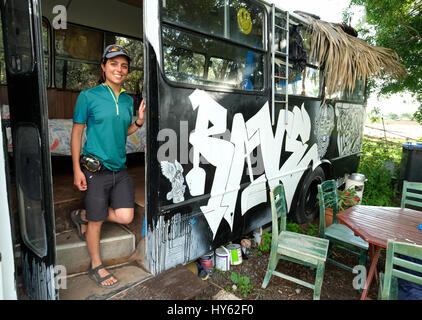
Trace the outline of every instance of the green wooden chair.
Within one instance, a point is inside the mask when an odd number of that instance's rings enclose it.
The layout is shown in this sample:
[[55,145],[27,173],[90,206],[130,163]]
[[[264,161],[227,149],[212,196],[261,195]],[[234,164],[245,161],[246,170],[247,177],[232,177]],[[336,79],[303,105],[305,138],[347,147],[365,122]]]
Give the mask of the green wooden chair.
[[[319,237],[330,240],[330,254],[335,248],[342,250],[359,257],[359,265],[365,266],[369,247],[368,243],[361,238],[355,235],[351,229],[345,225],[338,223],[338,219],[336,217],[339,209],[338,204],[337,185],[335,180],[328,180],[318,185],[318,194],[320,211],[319,222]],[[326,207],[332,204],[333,212],[333,222],[330,226],[326,227],[325,212]],[[327,261],[344,269],[353,272],[353,268],[346,265],[329,257],[328,256]]]
[[378,299],[387,300],[398,300],[398,283],[397,279],[399,278],[422,285],[422,276],[418,276],[401,269],[399,269],[395,266],[399,266],[406,269],[422,273],[422,265],[406,260],[400,257],[395,256],[396,254],[408,256],[414,258],[421,259],[422,255],[422,246],[389,240],[387,246],[385,268],[385,274],[380,273],[380,285],[378,293]]
[[421,191],[422,193],[422,183],[418,182],[411,182],[404,180],[403,182],[403,186],[401,204],[401,208],[405,208],[406,204],[411,206],[420,208],[421,211],[422,209],[422,194],[416,193],[412,191]]
[[[312,289],[314,290],[313,300],[319,300],[322,286],[326,260],[329,244],[328,240],[293,232],[286,231],[286,215],[287,213],[284,188],[281,183],[270,192],[271,198],[272,222],[272,239],[270,256],[267,271],[261,287],[265,289],[269,282],[272,274]],[[316,276],[313,284],[276,271],[274,271],[280,259],[287,260],[296,263],[316,268]],[[280,222],[277,221],[280,215]]]

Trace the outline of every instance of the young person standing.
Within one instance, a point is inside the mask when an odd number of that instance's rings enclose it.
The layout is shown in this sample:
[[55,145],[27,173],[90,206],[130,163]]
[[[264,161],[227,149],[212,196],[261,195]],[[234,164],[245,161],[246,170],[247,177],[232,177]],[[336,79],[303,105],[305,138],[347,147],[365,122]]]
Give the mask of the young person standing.
[[[126,169],[126,138],[144,125],[144,117],[145,105],[143,99],[140,105],[137,119],[132,124],[133,112],[133,99],[122,87],[122,83],[126,80],[131,59],[127,50],[118,44],[107,46],[103,54],[101,63],[103,83],[93,88],[82,91],[77,100],[73,118],[73,124],[71,140],[71,148],[75,186],[84,193],[85,210],[81,209],[72,211],[71,218],[77,227],[79,237],[87,242],[88,251],[91,258],[91,264],[88,274],[91,279],[95,280],[100,287],[107,288],[112,288],[118,285],[118,280],[102,264],[100,253],[100,239],[101,227],[104,221],[127,224],[133,220],[134,212],[134,187],[133,182]],[[86,142],[82,149],[82,135],[86,125]]]

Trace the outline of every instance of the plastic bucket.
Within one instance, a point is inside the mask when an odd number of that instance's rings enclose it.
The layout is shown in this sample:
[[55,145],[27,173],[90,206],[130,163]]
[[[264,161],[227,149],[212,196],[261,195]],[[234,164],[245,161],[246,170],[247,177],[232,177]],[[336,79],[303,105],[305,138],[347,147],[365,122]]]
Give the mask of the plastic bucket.
[[255,245],[258,246],[262,244],[262,235],[263,233],[262,228],[259,228],[254,230],[253,235],[255,241]]
[[230,252],[230,257],[231,265],[238,265],[242,263],[242,255],[241,246],[238,244],[231,244],[227,246],[227,248]]
[[356,193],[359,198],[359,204],[361,203],[363,195],[364,188],[364,184],[367,180],[365,176],[365,175],[357,173],[353,173],[346,179],[345,189],[353,188],[356,192]]
[[203,266],[206,270],[208,273],[212,274],[214,270],[214,256],[213,252],[210,252],[205,255],[200,257],[199,261],[201,266]]
[[218,248],[215,251],[215,268],[222,271],[226,271],[230,270],[230,252],[223,246]]

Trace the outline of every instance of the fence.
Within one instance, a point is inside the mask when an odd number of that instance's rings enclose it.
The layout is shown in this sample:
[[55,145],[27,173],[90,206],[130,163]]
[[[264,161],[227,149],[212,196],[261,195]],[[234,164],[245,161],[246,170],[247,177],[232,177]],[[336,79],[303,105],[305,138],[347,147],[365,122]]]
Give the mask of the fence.
[[[418,141],[417,139],[409,137],[396,131],[392,130],[387,130],[384,125],[384,129],[377,128],[369,125],[365,125],[365,128],[368,128],[372,130],[377,130],[383,132],[383,137],[369,135],[367,132],[364,136],[363,143],[363,156],[370,156],[378,158],[383,158],[391,161],[400,162],[401,158],[402,148],[402,143],[412,141]],[[375,150],[378,151],[371,152]]]

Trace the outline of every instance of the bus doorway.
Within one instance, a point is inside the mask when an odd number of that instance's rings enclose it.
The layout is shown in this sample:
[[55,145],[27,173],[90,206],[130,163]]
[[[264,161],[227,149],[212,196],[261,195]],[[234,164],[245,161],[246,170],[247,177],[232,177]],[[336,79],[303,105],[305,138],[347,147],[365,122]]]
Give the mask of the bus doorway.
[[[135,121],[142,96],[144,81],[143,16],[142,1],[87,1],[73,0],[67,5],[65,10],[67,21],[66,28],[58,28],[54,21],[61,14],[56,1],[41,1],[43,16],[49,37],[47,45],[50,49],[50,76],[48,88],[49,133],[52,164],[56,233],[56,265],[59,271],[63,266],[67,276],[66,287],[58,285],[60,300],[86,299],[91,296],[103,297],[148,277],[149,273],[143,267],[145,240],[143,226],[145,214],[145,170],[146,130],[145,126],[127,137],[126,151],[128,171],[133,180],[135,188],[135,213],[133,221],[128,225],[104,223],[101,232],[100,250],[102,262],[119,280],[120,285],[113,290],[100,288],[88,277],[87,272],[90,266],[90,259],[85,241],[79,238],[75,227],[70,218],[70,211],[84,208],[83,194],[73,184],[73,175],[70,146],[73,113],[76,101],[81,91],[99,85],[101,75],[100,62],[103,51],[109,44],[120,44],[129,51],[131,59],[128,77],[122,88],[134,99],[133,112]],[[98,12],[94,19],[85,12]],[[116,20],[116,16],[125,18]],[[86,137],[84,132],[83,143]]]
[[[40,30],[31,40],[32,49],[40,55],[33,55],[33,62],[37,67],[20,76],[15,73],[1,74],[1,88],[2,118],[10,118],[5,129],[10,167],[10,182],[8,187],[11,198],[11,211],[14,223],[13,238],[17,283],[24,290],[19,290],[19,299],[84,299],[94,296],[100,298],[111,294],[110,290],[100,288],[87,277],[90,260],[85,242],[79,239],[77,231],[70,218],[70,211],[84,208],[83,195],[73,184],[73,175],[70,146],[73,112],[76,101],[81,91],[96,86],[101,74],[100,61],[103,50],[107,45],[117,43],[128,49],[132,58],[128,78],[123,87],[134,100],[134,120],[142,98],[143,78],[143,1],[98,0],[94,1],[69,1],[66,7],[54,1],[47,0],[37,1],[22,0],[18,1],[6,1],[2,9],[3,22],[13,24],[18,20],[5,21],[3,12],[16,11],[22,25],[31,22],[31,30]],[[113,292],[148,278],[150,273],[143,267],[145,244],[144,218],[145,214],[145,170],[146,126],[127,137],[127,167],[135,186],[135,213],[133,221],[128,225],[104,223],[101,234],[101,251],[103,264],[117,276],[120,284]],[[22,120],[30,124],[31,131],[22,132],[22,139],[40,139],[38,158],[19,158],[19,152],[34,146],[35,142],[17,140],[17,132]],[[28,220],[28,214],[22,206],[22,190],[29,193],[36,191],[40,204],[33,208],[39,208],[39,219]],[[39,101],[28,114],[21,112],[20,106],[31,104],[22,97],[37,97],[39,92]],[[37,233],[31,237],[44,244],[38,253],[27,239],[28,225]],[[10,44],[9,56],[16,41],[16,35],[9,32],[4,42]],[[84,13],[99,11],[95,19]],[[38,87],[34,88],[27,82],[37,80]],[[117,12],[126,19],[113,19]],[[21,165],[30,162],[26,171]],[[28,250],[35,257],[28,258]],[[26,182],[31,184],[26,187],[20,187]],[[29,94],[22,94],[32,88]],[[6,43],[6,58],[8,64]]]

